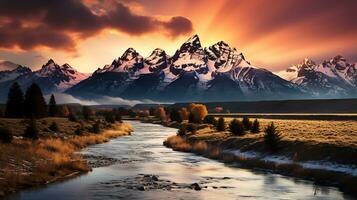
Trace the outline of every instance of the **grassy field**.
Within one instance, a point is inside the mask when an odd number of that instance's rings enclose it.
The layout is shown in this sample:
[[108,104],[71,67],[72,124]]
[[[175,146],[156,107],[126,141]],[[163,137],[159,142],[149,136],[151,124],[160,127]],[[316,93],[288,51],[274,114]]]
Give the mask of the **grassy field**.
[[[69,121],[65,118],[45,118],[37,121],[37,126],[41,135],[38,140],[23,139],[22,136],[27,123],[23,120],[17,119],[0,119],[0,126],[5,126],[11,129],[17,138],[10,143],[0,143],[0,197],[23,188],[31,187],[45,184],[59,180],[68,178],[74,175],[87,172],[91,170],[85,161],[75,152],[89,145],[107,142],[111,138],[130,134],[132,128],[127,124],[120,123],[112,124],[102,124],[102,132],[98,134],[92,134],[87,131],[95,121],[85,121],[73,122]],[[55,132],[50,130],[49,127],[52,122],[57,122],[59,130]],[[74,134],[77,127],[82,127],[85,131],[80,135]]]
[[[307,142],[319,144],[319,143],[330,144],[338,146],[342,146],[351,147],[357,148],[357,121],[347,120],[349,121],[336,121],[314,120],[295,120],[273,119],[259,119],[261,127],[261,132],[269,123],[273,122],[277,126],[279,131],[283,136],[284,140]],[[262,138],[263,132],[259,134],[246,134],[244,137]],[[225,118],[228,123],[232,118]]]

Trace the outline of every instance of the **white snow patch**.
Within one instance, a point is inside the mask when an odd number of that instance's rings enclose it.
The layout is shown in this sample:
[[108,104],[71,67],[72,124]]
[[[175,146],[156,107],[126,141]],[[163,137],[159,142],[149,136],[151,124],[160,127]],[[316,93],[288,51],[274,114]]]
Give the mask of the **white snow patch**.
[[264,161],[271,162],[279,164],[296,164],[300,165],[304,168],[309,169],[318,169],[336,172],[339,172],[349,174],[355,176],[357,176],[357,166],[353,165],[338,164],[330,162],[324,161],[313,161],[295,162],[292,160],[286,157],[282,156],[269,156],[263,155],[257,152],[251,151],[247,151],[243,152],[239,150],[225,150],[224,153],[233,154],[234,156],[246,158],[251,159],[256,159]]

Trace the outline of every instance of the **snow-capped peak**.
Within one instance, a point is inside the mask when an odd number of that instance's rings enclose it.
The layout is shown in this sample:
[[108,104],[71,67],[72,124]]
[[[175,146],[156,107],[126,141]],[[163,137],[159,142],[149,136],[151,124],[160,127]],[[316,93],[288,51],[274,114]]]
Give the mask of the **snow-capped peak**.
[[67,63],[60,66],[60,65],[56,64],[54,60],[50,59],[46,64],[42,66],[43,67],[39,70],[34,72],[38,77],[49,78],[52,82],[56,84],[59,91],[61,91],[70,87],[89,77],[90,75],[91,74],[81,73],[79,72],[68,64]]
[[128,48],[123,54],[120,58],[120,60],[125,61],[129,61],[137,57],[141,57],[141,55],[133,48]]
[[150,56],[144,59],[144,70],[141,70],[140,74],[141,73],[157,72],[167,67],[168,65],[168,56],[165,51],[159,48],[155,48],[157,49],[154,49]]
[[197,36],[199,35],[195,35],[193,36],[186,41],[186,42],[182,44],[179,51],[182,52],[186,52],[193,53],[198,50],[202,48],[199,37]]

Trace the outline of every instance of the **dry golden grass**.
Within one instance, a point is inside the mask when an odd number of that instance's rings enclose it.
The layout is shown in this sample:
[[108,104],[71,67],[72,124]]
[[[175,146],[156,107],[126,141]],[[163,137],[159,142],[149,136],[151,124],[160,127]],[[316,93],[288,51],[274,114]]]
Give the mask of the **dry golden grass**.
[[[319,143],[331,144],[340,146],[344,146],[353,147],[357,148],[357,121],[340,121],[306,120],[295,120],[273,119],[258,119],[260,123],[261,127],[261,131],[263,131],[263,128],[273,121],[278,128],[278,129],[282,134],[285,140],[306,142]],[[256,138],[261,137],[263,133],[262,132],[259,134],[248,134],[242,137],[252,138]],[[228,122],[234,118],[225,118],[226,122]]]
[[[57,137],[43,137],[35,141],[24,139],[20,140],[16,139],[10,144],[4,144],[0,143],[0,196],[6,193],[30,186],[34,186],[54,181],[75,173],[89,172],[90,168],[84,160],[77,154],[75,152],[82,148],[92,144],[96,144],[106,142],[111,138],[130,134],[131,128],[129,124],[117,124],[109,130],[105,130],[99,134],[85,134],[82,136],[78,136],[68,132],[64,133],[67,138]],[[64,122],[67,125],[75,127],[72,123],[68,122],[66,119],[58,121],[55,119],[61,129],[65,129],[61,126]],[[21,126],[18,119],[16,126]]]

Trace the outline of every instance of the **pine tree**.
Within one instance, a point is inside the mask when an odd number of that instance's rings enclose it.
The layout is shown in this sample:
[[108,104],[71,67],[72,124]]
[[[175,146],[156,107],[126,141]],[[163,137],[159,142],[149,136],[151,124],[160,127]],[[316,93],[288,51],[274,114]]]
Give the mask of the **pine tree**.
[[179,123],[181,123],[183,120],[178,110],[176,109],[172,109],[170,113],[170,115],[171,121],[175,121]]
[[264,131],[265,133],[264,137],[264,141],[267,147],[271,150],[275,151],[279,149],[279,142],[281,141],[282,137],[282,136],[277,130],[277,126],[276,128],[273,122],[271,124],[266,127]]
[[216,126],[217,122],[217,121],[214,116],[208,115],[204,118],[203,122],[207,124],[211,124],[215,126]]
[[50,98],[49,105],[49,111],[48,115],[51,117],[57,116],[58,112],[58,110],[55,98],[53,94],[52,94]]
[[23,93],[18,83],[16,81],[10,88],[8,95],[8,99],[7,101],[5,113],[5,117],[12,118],[22,118],[24,114],[24,110],[23,112],[24,106],[24,100]]
[[247,117],[243,117],[242,122],[245,130],[250,130],[252,125],[249,118]]
[[37,84],[33,83],[27,90],[26,92],[24,104],[25,110],[24,108],[25,113],[24,113],[26,117],[42,118],[47,116],[47,106],[41,90],[39,86]]
[[256,118],[253,122],[251,129],[251,132],[254,133],[259,133],[260,131],[260,125],[258,120]]
[[226,127],[225,122],[223,117],[220,117],[219,119],[216,127],[217,131],[225,131],[226,129]]
[[235,135],[243,135],[244,133],[244,125],[239,120],[235,119],[234,119],[230,122],[229,127],[230,131]]
[[195,117],[193,113],[191,112],[188,117],[188,122],[191,123],[196,123]]

